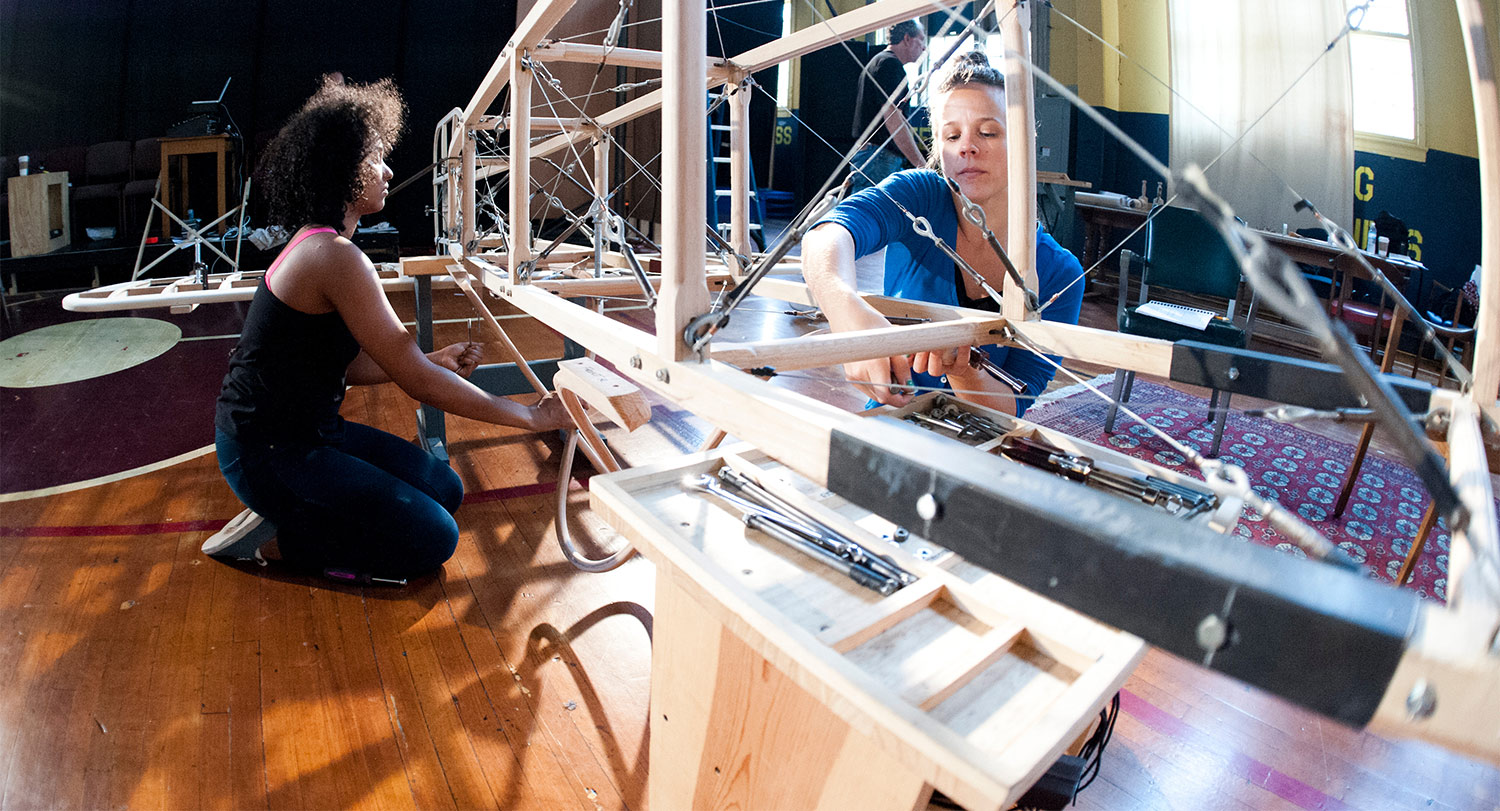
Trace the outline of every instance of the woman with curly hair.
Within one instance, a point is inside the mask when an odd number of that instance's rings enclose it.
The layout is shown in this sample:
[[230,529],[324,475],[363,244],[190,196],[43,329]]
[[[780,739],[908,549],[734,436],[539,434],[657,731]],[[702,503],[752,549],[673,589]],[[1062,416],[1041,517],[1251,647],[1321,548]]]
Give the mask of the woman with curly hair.
[[[916,232],[908,216],[926,216],[935,236],[945,241],[997,291],[1003,287],[1005,268],[978,227],[960,215],[964,200],[947,185],[950,178],[966,198],[981,207],[989,224],[1007,222],[1008,184],[1004,77],[981,52],[965,54],[935,82],[929,108],[935,140],[926,169],[899,172],[843,201],[808,233],[803,243],[803,268],[810,289],[835,332],[887,327],[891,324],[858,295],[855,280],[855,259],[885,248],[884,292],[887,296],[996,311],[999,306],[929,238]],[[1040,357],[1002,345],[978,347],[1004,374],[991,374],[971,364],[968,350],[945,350],[849,363],[843,368],[855,386],[879,403],[900,406],[912,401],[907,385],[952,389],[956,396],[1019,416],[1052,380],[1054,369]],[[1036,264],[1041,302],[1060,294],[1042,313],[1043,319],[1077,324],[1082,300],[1081,264],[1037,225]]]
[[248,510],[203,545],[209,555],[249,558],[274,533],[283,560],[305,570],[395,581],[435,570],[454,553],[459,533],[453,515],[463,497],[462,483],[449,467],[405,440],[339,416],[346,386],[394,382],[413,398],[467,418],[539,431],[569,424],[559,401],[550,395],[531,407],[483,391],[466,380],[481,358],[479,345],[465,342],[422,354],[383,293],[371,261],[350,240],[360,217],[382,211],[392,174],[384,159],[402,131],[405,105],[390,79],[367,85],[348,84],[329,76],[268,146],[258,171],[272,221],[296,233],[268,270],[254,296],[216,408],[216,444],[221,472]]

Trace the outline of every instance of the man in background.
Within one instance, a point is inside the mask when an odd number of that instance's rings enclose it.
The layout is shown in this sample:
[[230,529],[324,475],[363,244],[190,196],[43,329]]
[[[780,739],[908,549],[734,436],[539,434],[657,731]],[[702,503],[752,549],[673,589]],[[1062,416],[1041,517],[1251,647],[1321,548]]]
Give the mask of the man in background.
[[925,51],[926,36],[918,21],[912,20],[896,24],[889,29],[889,45],[878,53],[865,67],[860,79],[852,134],[856,139],[862,135],[872,120],[880,119],[884,127],[877,127],[869,142],[855,153],[851,166],[853,191],[877,184],[887,176],[901,169],[903,157],[913,167],[924,166],[924,158],[903,112],[910,88],[903,89],[899,96],[894,95],[906,77],[903,66],[917,61]]

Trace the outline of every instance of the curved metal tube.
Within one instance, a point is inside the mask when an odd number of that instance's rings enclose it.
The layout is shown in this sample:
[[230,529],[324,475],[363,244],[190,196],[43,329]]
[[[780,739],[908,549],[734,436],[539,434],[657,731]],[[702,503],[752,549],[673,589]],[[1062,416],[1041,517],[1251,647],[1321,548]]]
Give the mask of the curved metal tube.
[[568,486],[579,437],[579,432],[576,428],[569,432],[562,456],[558,479],[554,521],[559,547],[566,560],[579,570],[590,573],[601,573],[615,569],[629,559],[637,551],[628,541],[620,548],[601,559],[590,559],[581,554],[573,544],[568,526],[567,508]]

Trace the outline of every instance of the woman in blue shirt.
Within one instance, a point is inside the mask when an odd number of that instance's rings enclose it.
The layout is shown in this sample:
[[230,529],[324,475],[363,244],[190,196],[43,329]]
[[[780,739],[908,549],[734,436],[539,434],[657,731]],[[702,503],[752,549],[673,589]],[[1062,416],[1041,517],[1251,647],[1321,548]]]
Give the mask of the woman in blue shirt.
[[[936,170],[906,170],[846,199],[807,235],[803,243],[804,278],[836,333],[891,326],[887,320],[859,297],[855,283],[855,259],[886,248],[884,290],[888,296],[996,311],[996,303],[927,237],[917,234],[909,215],[926,217],[935,235],[949,245],[996,290],[1002,289],[1005,269],[978,227],[959,216],[963,201],[948,189],[945,177],[955,181],[967,199],[983,209],[987,223],[1006,223],[1008,209],[1004,79],[980,52],[964,55],[935,85],[931,106],[935,145],[932,152]],[[957,396],[1018,416],[1053,378],[1053,366],[1028,351],[993,345],[981,348],[993,361],[1026,387],[1022,398],[1011,386],[968,364],[967,350],[962,348],[844,364],[847,376],[876,402],[899,406],[911,401],[912,394],[898,387],[910,380],[920,386],[945,386],[962,393]],[[1045,303],[1062,290],[1062,295],[1043,310],[1043,319],[1077,324],[1082,299],[1081,264],[1038,226],[1037,245],[1038,296]]]

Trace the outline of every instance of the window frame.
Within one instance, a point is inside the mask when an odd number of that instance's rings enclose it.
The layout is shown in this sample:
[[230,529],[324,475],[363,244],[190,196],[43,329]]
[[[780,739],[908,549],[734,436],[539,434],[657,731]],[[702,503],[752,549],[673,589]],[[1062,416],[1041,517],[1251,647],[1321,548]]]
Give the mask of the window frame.
[[1376,37],[1406,41],[1410,50],[1412,70],[1413,110],[1413,137],[1409,139],[1360,131],[1354,127],[1354,114],[1351,106],[1350,125],[1356,150],[1425,163],[1427,151],[1425,133],[1424,97],[1421,68],[1422,64],[1417,25],[1411,6],[1411,0],[1402,0],[1407,19],[1407,31],[1405,35],[1382,32],[1369,32],[1355,31],[1350,33],[1350,71],[1351,83],[1360,81],[1352,57],[1352,45],[1354,37]]

